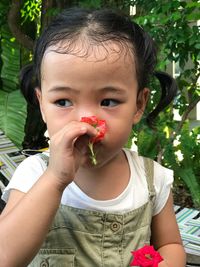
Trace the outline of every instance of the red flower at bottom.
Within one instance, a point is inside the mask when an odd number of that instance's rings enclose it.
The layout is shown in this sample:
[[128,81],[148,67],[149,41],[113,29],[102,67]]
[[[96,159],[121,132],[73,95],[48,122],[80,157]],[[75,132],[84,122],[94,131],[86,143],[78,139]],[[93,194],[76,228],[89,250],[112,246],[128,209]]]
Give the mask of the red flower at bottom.
[[153,247],[154,246],[150,246],[146,245],[145,246],[135,251],[133,251],[131,252],[134,258],[130,265],[131,266],[149,267],[158,267],[158,265],[163,259],[159,253],[160,252],[155,251]]

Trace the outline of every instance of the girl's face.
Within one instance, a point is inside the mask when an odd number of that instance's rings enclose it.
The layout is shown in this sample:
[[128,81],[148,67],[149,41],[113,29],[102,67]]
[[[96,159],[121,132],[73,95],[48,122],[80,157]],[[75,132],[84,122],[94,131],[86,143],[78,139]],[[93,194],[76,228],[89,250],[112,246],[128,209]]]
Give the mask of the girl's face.
[[47,125],[48,132],[50,137],[60,130],[71,121],[80,121],[82,117],[95,115],[100,119],[106,120],[107,130],[105,137],[102,142],[96,144],[98,153],[97,158],[99,162],[108,160],[115,156],[121,149],[127,141],[133,125],[139,122],[143,113],[148,97],[148,88],[145,89],[138,94],[138,86],[133,55],[128,51],[116,52],[119,47],[115,44],[104,47],[93,47],[90,54],[86,57],[77,56],[69,54],[61,54],[54,51],[49,48],[46,52],[43,59],[41,73],[42,78],[41,83],[41,91],[37,89],[37,93],[43,118]]

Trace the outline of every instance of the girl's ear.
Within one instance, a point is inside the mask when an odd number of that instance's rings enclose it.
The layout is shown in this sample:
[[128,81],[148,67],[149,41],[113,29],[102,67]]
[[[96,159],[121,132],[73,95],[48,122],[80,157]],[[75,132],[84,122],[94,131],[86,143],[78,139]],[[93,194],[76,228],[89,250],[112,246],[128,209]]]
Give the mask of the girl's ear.
[[35,89],[35,93],[39,103],[40,109],[41,114],[44,122],[46,123],[45,115],[43,111],[42,98],[42,93],[40,88],[38,87],[36,88]]
[[145,88],[139,92],[137,98],[137,110],[134,115],[133,118],[133,125],[136,125],[141,119],[145,110],[149,97],[150,90],[147,88]]

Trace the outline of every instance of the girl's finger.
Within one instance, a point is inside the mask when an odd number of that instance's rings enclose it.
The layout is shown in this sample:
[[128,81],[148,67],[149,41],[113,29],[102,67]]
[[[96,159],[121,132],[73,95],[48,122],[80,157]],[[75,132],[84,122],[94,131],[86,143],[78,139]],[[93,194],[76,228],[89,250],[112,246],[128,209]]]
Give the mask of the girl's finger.
[[79,137],[82,136],[86,135],[89,136],[94,136],[97,134],[97,130],[89,124],[80,122],[74,122],[67,125],[60,131],[53,136],[52,136],[51,140],[51,144],[53,142],[55,146],[56,146],[62,143],[64,148],[71,148]]

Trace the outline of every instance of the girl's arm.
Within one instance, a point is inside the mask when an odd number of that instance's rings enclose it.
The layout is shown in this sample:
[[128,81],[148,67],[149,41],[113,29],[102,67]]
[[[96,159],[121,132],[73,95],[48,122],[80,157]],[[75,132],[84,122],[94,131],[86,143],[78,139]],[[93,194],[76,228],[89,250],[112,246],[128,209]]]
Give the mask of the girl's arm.
[[182,243],[174,211],[173,206],[173,200],[172,193],[170,193],[168,200],[165,206],[161,212],[157,215],[153,217],[152,224],[152,243],[154,246],[160,253],[164,259],[159,265],[159,267],[185,267],[186,263],[186,257],[184,249]]
[[84,141],[84,135],[96,136],[98,130],[86,123],[73,121],[68,124],[53,136],[51,138],[49,164],[47,169],[30,190],[25,194],[16,190],[13,190],[10,195],[9,201],[0,217],[0,267],[20,267],[27,266],[30,261],[34,258],[43,242],[55,215],[60,203],[62,194],[66,186],[71,182],[72,182],[79,167],[82,159],[81,149],[85,146]]
[[10,194],[9,200],[5,208],[0,217],[0,267],[20,267],[27,266],[29,263],[37,253],[43,242],[57,210],[59,206],[63,189],[58,187],[55,183],[55,179],[47,172],[45,172],[38,181],[27,194],[21,192],[13,189]]

